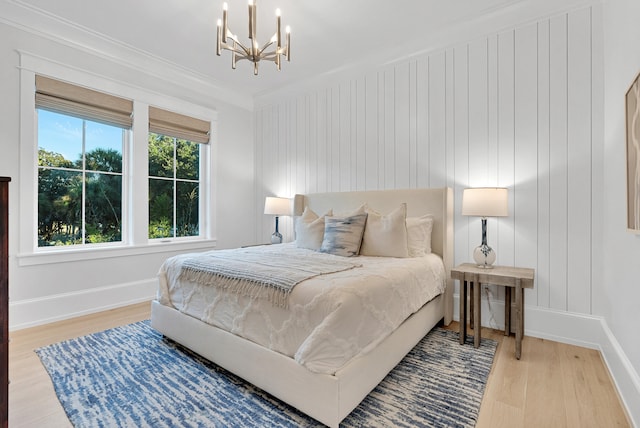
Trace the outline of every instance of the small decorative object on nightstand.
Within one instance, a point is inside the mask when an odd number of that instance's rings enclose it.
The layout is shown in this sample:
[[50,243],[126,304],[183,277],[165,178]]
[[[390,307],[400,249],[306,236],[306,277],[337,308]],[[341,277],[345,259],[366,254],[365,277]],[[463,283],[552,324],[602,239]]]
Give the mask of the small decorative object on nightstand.
[[471,287],[472,293],[469,314],[473,324],[474,334],[474,346],[479,348],[481,337],[481,296],[482,284],[491,284],[505,287],[505,336],[510,335],[511,305],[511,289],[515,288],[516,329],[516,336],[515,357],[520,360],[522,338],[524,334],[524,293],[523,288],[533,288],[535,273],[533,269],[501,266],[497,266],[489,270],[479,267],[471,263],[464,263],[451,270],[451,278],[460,282],[460,344],[464,344],[466,337],[467,303],[467,285]]
[[496,253],[487,243],[487,217],[508,216],[508,190],[505,188],[474,188],[464,189],[462,201],[462,215],[482,217],[482,244],[474,249],[473,257],[478,267],[487,268],[491,268],[496,259]]
[[266,197],[265,204],[264,214],[271,215],[275,215],[275,232],[271,236],[271,244],[277,244],[282,243],[282,236],[279,232],[278,228],[279,222],[279,216],[286,215],[291,215],[291,200],[287,198],[275,197]]

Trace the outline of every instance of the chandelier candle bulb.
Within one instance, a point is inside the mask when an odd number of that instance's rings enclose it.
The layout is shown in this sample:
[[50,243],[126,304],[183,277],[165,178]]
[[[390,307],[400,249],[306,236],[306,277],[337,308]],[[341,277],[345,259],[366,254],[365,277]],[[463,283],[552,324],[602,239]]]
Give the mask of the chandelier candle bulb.
[[219,57],[221,54],[221,47],[222,29],[222,25],[221,20],[217,20],[217,42],[216,53]]
[[253,30],[252,26],[253,22],[253,18],[252,20],[253,14],[252,10],[253,8],[253,0],[249,0],[248,3],[248,7],[249,21],[248,25],[249,31],[248,37],[251,39],[252,38]]
[[257,6],[255,1],[252,1],[252,9],[251,7],[252,12],[251,19],[252,23],[251,28],[252,28],[252,32],[251,39],[253,40],[257,40],[256,33],[257,35],[257,20],[256,16],[257,14],[256,10]]
[[281,13],[279,8],[277,9],[276,10],[276,16],[277,20],[276,24],[277,44],[277,49],[281,49]]
[[[227,43],[227,28],[228,30],[227,15],[228,5],[225,1],[225,3],[223,3],[223,9],[222,30],[222,41],[223,43]],[[218,23],[220,22],[219,20]]]
[[285,29],[286,35],[286,53],[287,61],[290,61],[290,27],[288,26],[287,25]]

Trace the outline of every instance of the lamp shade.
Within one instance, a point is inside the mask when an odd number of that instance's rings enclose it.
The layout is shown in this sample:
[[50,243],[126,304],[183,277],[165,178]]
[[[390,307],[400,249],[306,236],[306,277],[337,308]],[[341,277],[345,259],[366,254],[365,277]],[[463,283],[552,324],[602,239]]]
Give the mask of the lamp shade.
[[464,189],[462,201],[462,215],[468,216],[489,217],[493,217],[508,216],[508,189],[504,188],[472,188]]
[[264,214],[280,216],[283,215],[291,215],[291,202],[289,198],[273,197],[266,197],[265,203]]

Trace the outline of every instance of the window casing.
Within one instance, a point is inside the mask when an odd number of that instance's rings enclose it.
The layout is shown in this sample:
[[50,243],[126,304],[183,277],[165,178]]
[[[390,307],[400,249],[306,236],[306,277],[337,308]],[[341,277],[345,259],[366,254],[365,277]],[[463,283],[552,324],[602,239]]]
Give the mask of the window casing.
[[[151,107],[145,100],[174,107],[177,111],[192,112],[195,116],[209,118],[206,122],[208,130],[212,128],[216,115],[212,110],[137,88],[133,89],[124,84],[87,74],[81,71],[67,68],[60,72],[58,64],[53,66],[40,59],[21,53],[21,82],[20,89],[21,105],[20,160],[21,170],[20,239],[18,261],[20,266],[142,254],[203,248],[209,248],[215,244],[215,188],[212,184],[215,174],[215,165],[212,161],[214,154],[210,144],[199,144],[200,189],[199,187],[198,236],[157,240],[148,238],[148,172],[147,145],[149,129],[148,114]],[[82,88],[90,87],[100,91],[107,87],[110,93],[127,94],[136,114],[130,118],[132,129],[125,131],[122,172],[122,235],[120,241],[101,244],[38,247],[38,110],[59,110],[37,106],[33,93],[34,82],[39,76],[33,70],[37,69],[54,71],[46,74],[64,76],[65,80],[81,82]]]

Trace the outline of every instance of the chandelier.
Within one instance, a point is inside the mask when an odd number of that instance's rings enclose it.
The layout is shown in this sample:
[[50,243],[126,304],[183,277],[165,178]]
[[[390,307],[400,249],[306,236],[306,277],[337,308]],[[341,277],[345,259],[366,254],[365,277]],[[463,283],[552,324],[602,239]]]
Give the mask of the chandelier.
[[248,4],[249,24],[249,32],[250,46],[243,45],[238,39],[237,35],[233,34],[228,27],[227,20],[227,11],[228,7],[227,2],[223,3],[223,15],[222,20],[217,20],[217,47],[216,52],[219,57],[223,49],[228,50],[232,52],[232,68],[235,69],[237,61],[246,59],[254,63],[254,75],[258,75],[258,65],[261,60],[274,61],[278,71],[281,67],[281,56],[286,57],[287,61],[290,61],[290,28],[288,25],[285,30],[286,36],[286,45],[282,47],[281,38],[281,24],[280,9],[276,9],[276,32],[267,43],[260,47],[256,37],[256,0],[249,0]]

